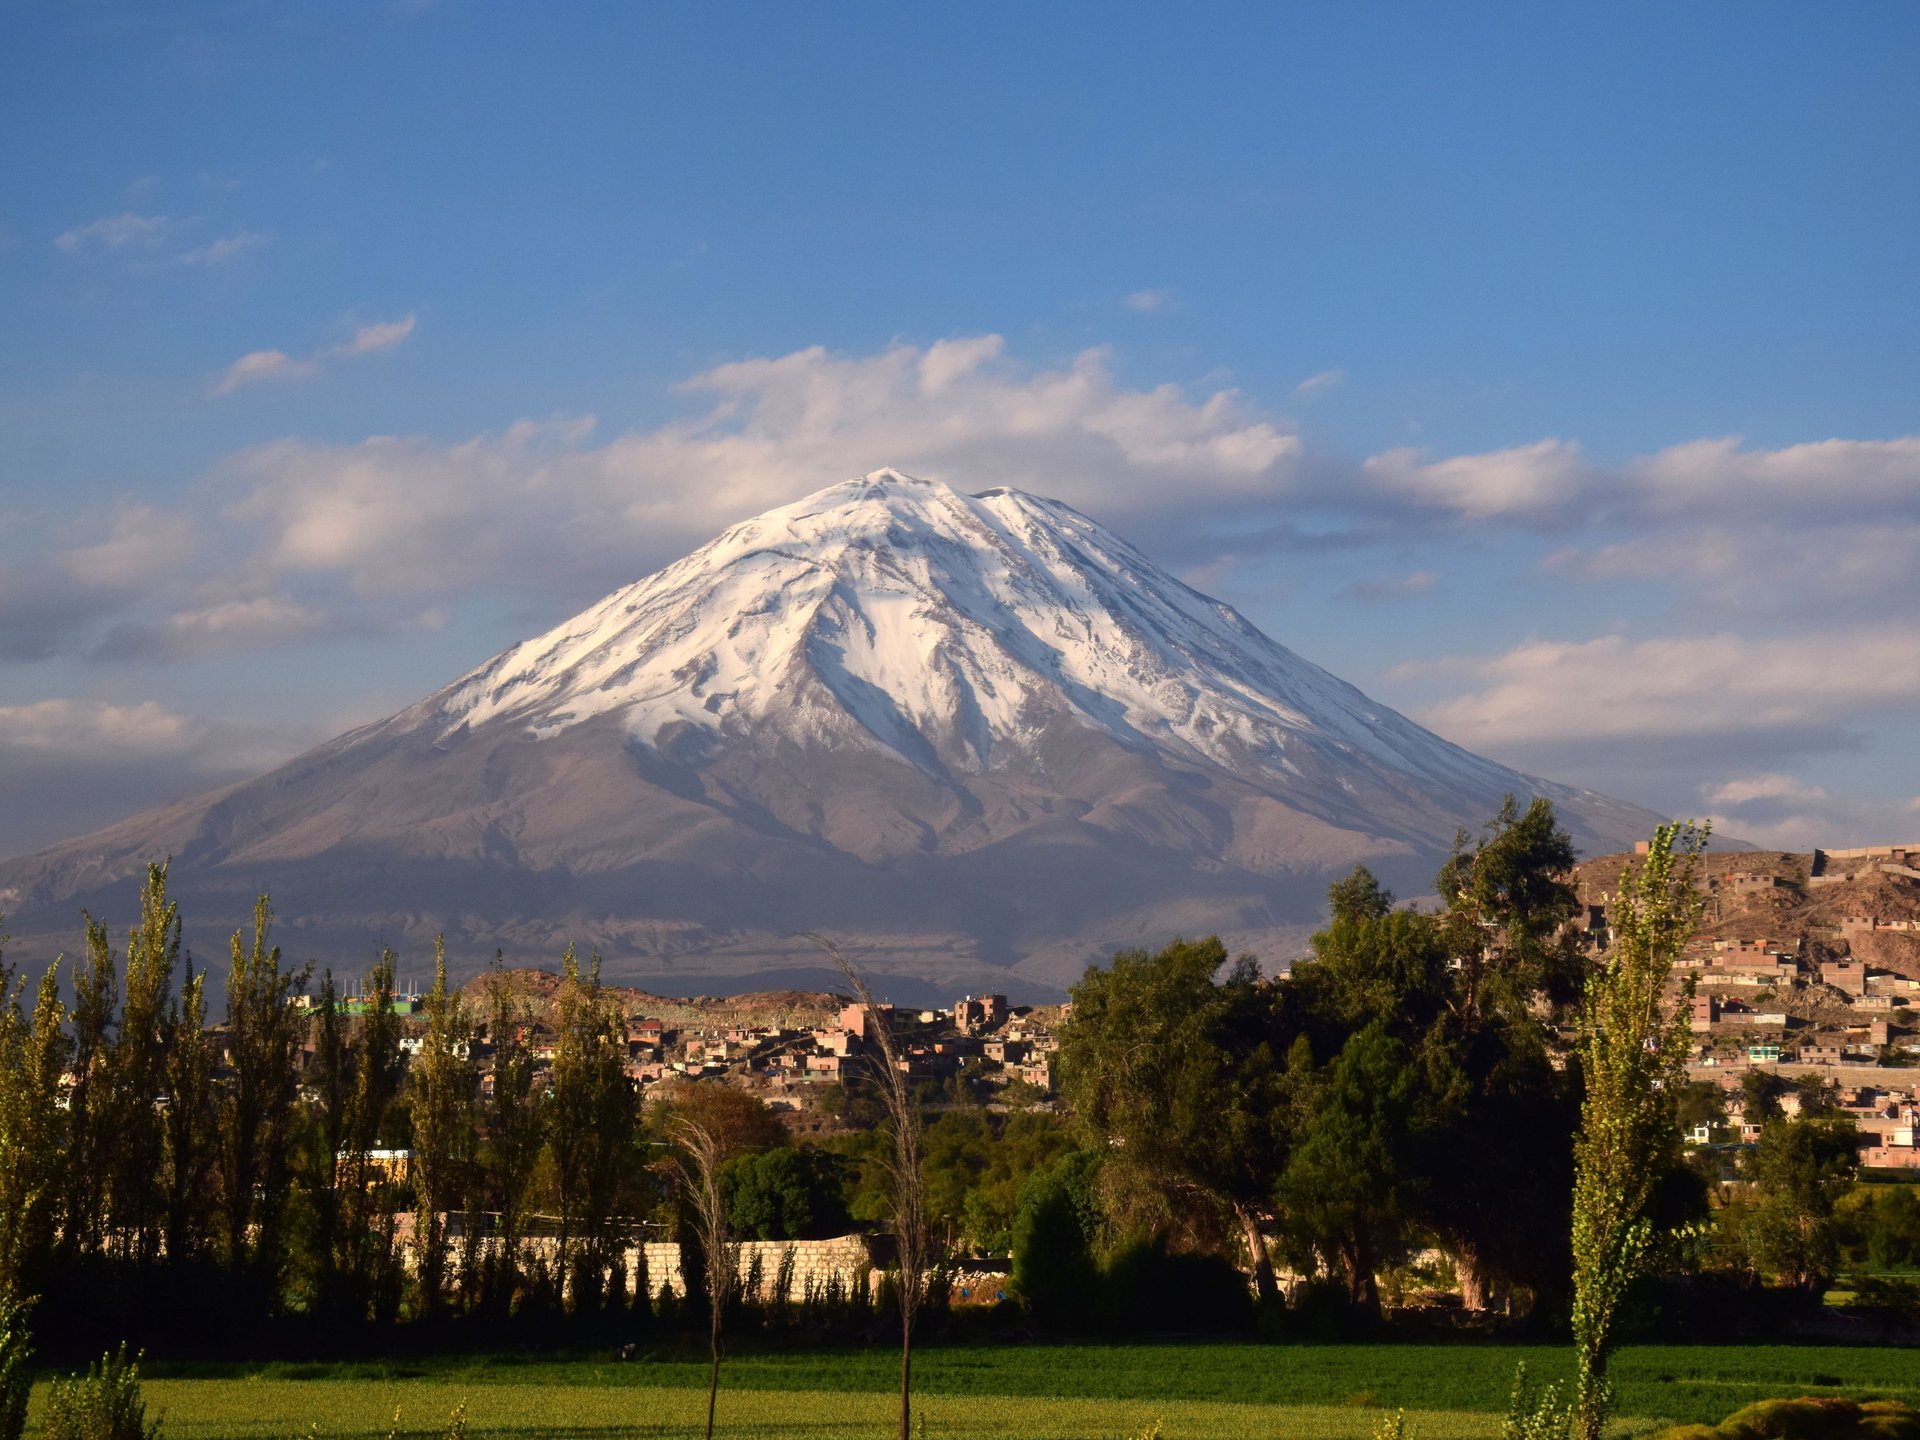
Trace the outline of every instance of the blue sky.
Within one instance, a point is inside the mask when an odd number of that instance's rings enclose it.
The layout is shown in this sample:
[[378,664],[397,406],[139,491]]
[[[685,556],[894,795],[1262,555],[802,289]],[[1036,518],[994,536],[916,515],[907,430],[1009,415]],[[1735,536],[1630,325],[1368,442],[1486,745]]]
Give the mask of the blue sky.
[[16,4],[0,17],[0,853],[28,849],[261,767],[407,701],[749,513],[879,465],[1057,494],[1109,522],[1296,649],[1485,754],[1783,844],[1913,838],[1920,829],[1920,168],[1920,11],[1908,4],[1520,6],[480,5]]

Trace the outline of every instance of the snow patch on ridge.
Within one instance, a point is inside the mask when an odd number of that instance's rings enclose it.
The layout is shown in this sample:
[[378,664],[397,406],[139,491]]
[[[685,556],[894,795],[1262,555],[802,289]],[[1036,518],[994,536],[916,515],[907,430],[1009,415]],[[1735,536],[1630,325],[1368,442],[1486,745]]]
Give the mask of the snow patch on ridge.
[[1002,487],[976,495],[883,469],[734,526],[703,548],[474,670],[412,713],[444,734],[499,722],[548,737],[607,712],[619,712],[634,739],[652,747],[676,724],[728,735],[878,745],[917,766],[982,771],[998,746],[1032,747],[1046,728],[1070,722],[1094,727],[1124,744],[1278,778],[1300,773],[1290,749],[1302,742],[1448,783],[1495,784],[1510,773],[1439,739],[1267,638],[1233,610],[1179,582],[1107,529],[1062,504]]

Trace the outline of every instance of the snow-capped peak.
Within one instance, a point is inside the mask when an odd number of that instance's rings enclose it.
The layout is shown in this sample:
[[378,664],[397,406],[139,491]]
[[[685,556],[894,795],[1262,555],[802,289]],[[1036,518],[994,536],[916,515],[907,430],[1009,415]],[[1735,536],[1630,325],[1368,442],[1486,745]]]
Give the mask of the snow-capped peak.
[[638,743],[657,747],[690,730],[745,738],[881,745],[911,764],[972,771],[992,766],[1002,746],[1025,746],[1049,726],[1090,725],[1127,745],[1276,775],[1297,770],[1290,748],[1305,740],[1406,770],[1495,769],[1431,735],[1265,637],[1228,606],[1188,588],[1122,539],[1068,506],[1005,487],[970,495],[946,484],[882,468],[734,526],[697,551],[467,675],[423,707],[443,732],[504,721],[546,736],[614,711]]

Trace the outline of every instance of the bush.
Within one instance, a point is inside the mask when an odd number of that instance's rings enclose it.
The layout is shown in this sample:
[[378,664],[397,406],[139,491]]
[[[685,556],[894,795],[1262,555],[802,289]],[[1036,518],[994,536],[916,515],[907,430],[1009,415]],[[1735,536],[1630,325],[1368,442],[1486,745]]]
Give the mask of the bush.
[[158,1420],[149,1426],[138,1380],[139,1358],[128,1359],[124,1343],[116,1355],[107,1355],[84,1375],[53,1381],[41,1430],[42,1440],[152,1440],[161,1432]]
[[1103,1278],[1109,1316],[1127,1332],[1228,1333],[1249,1329],[1255,1310],[1245,1275],[1219,1255],[1170,1252],[1165,1235],[1129,1241],[1114,1254]]
[[790,1240],[824,1238],[844,1233],[850,1222],[842,1196],[844,1164],[837,1155],[813,1149],[777,1148],[733,1158],[721,1167],[719,1182],[731,1225],[741,1236],[761,1240]]
[[1655,1440],[1920,1440],[1920,1412],[1897,1401],[1857,1402],[1849,1399],[1821,1397],[1763,1401],[1743,1408],[1716,1426],[1689,1425],[1662,1431]]
[[1101,1280],[1089,1249],[1088,1237],[1069,1185],[1061,1174],[1049,1171],[1036,1174],[1023,1185],[1013,1229],[1012,1286],[1036,1325],[1069,1332],[1084,1329],[1093,1317]]

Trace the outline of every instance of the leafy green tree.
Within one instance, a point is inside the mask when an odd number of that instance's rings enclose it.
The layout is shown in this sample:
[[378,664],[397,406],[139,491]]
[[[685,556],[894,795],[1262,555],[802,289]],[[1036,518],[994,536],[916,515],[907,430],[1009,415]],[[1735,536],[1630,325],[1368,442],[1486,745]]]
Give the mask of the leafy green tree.
[[1332,923],[1380,920],[1392,911],[1393,897],[1365,865],[1357,865],[1350,875],[1330,886],[1329,897]]
[[1085,1329],[1095,1316],[1101,1297],[1101,1275],[1093,1253],[1096,1222],[1090,1208],[1082,1151],[1074,1153],[1052,1168],[1033,1174],[1022,1187],[1013,1232],[1011,1285],[1031,1316],[1041,1326],[1070,1332]]
[[1577,895],[1569,879],[1577,857],[1548,800],[1535,797],[1523,812],[1510,795],[1495,820],[1477,841],[1461,831],[1435,883],[1446,907],[1441,921],[1459,980],[1452,1004],[1465,1029],[1474,1030],[1493,1016],[1513,1020],[1532,1015],[1537,996],[1562,1005],[1577,997],[1582,970],[1580,953],[1566,923],[1577,910]]
[[211,1228],[208,1199],[214,1192],[217,1152],[214,1144],[213,1045],[206,1028],[204,973],[194,973],[190,959],[179,993],[170,1003],[164,1022],[164,1079],[168,1101],[164,1117],[165,1181],[164,1246],[170,1263],[193,1263],[203,1258],[209,1249]]
[[534,1016],[523,986],[503,966],[497,953],[486,982],[487,1036],[493,1052],[493,1085],[483,1109],[485,1131],[481,1154],[486,1199],[496,1215],[495,1242],[488,1269],[486,1303],[498,1313],[509,1308],[517,1284],[535,1174],[544,1144],[546,1110],[534,1089],[536,1065],[529,1041]]
[[1198,942],[1177,941],[1157,954],[1122,950],[1106,968],[1090,967],[1073,991],[1073,1010],[1060,1035],[1061,1092],[1095,1148],[1107,1154],[1116,1169],[1177,1196],[1183,1205],[1222,1203],[1229,1207],[1247,1246],[1260,1295],[1274,1295],[1273,1271],[1259,1223],[1287,1154],[1272,996],[1250,958],[1240,960],[1216,981],[1228,955],[1217,937]]
[[268,943],[272,911],[266,895],[256,902],[251,945],[238,930],[231,938],[231,965],[226,987],[228,1075],[217,1107],[227,1260],[236,1272],[251,1272],[262,1286],[276,1285],[285,1256],[281,1228],[290,1182],[290,1158],[302,1021],[289,999],[305,985],[306,973],[281,969],[279,948]]
[[1303,1038],[1287,1068],[1299,1089],[1291,1155],[1276,1187],[1276,1202],[1289,1233],[1311,1245],[1344,1280],[1351,1304],[1377,1315],[1380,1306],[1375,1272],[1400,1249],[1415,1200],[1419,1180],[1408,1171],[1409,1141],[1417,1123],[1415,1077],[1406,1046],[1391,1034],[1385,1021],[1377,1019],[1350,1037],[1330,1065],[1315,1073]]
[[1471,1309],[1489,1304],[1497,1290],[1538,1292],[1565,1284],[1573,1132],[1577,1123],[1577,1095],[1559,1060],[1556,1027],[1578,995],[1585,965],[1571,925],[1578,899],[1569,878],[1576,854],[1549,801],[1537,797],[1523,810],[1511,796],[1477,841],[1462,834],[1434,883],[1446,906],[1436,919],[1448,955],[1444,1012],[1414,1045],[1431,1116],[1418,1168],[1428,1177],[1422,1219],[1453,1257],[1464,1300]]
[[1836,1204],[1850,1188],[1857,1172],[1857,1132],[1852,1118],[1836,1113],[1816,1113],[1767,1121],[1744,1169],[1753,1193],[1745,1213],[1742,1240],[1755,1269],[1813,1297],[1830,1285],[1839,1260],[1839,1227],[1836,1222]]
[[1346,911],[1336,902],[1336,917],[1327,929],[1311,937],[1312,957],[1295,965],[1290,986],[1309,1018],[1306,1023],[1331,1049],[1341,1043],[1342,1036],[1383,1018],[1397,1035],[1411,1044],[1431,1029],[1446,1008],[1450,997],[1449,955],[1442,928],[1434,916],[1404,911]]
[[1699,922],[1703,902],[1693,883],[1707,831],[1676,823],[1659,827],[1642,862],[1623,874],[1613,919],[1614,949],[1589,977],[1580,1022],[1578,1057],[1586,1091],[1575,1149],[1572,1242],[1574,1269],[1573,1327],[1577,1361],[1573,1432],[1575,1440],[1599,1440],[1612,1397],[1605,1370],[1615,1342],[1615,1319],[1627,1288],[1651,1266],[1661,1237],[1651,1211],[1663,1176],[1677,1165],[1676,1095],[1684,1080],[1690,1034],[1685,994],[1677,1006],[1666,1001],[1674,963]]
[[107,1097],[105,1130],[112,1140],[105,1150],[108,1209],[116,1248],[143,1264],[155,1260],[161,1249],[163,1204],[159,1181],[167,1156],[166,1120],[159,1106],[167,1084],[166,1017],[181,946],[179,907],[166,897],[167,865],[150,864],[140,898],[138,919],[129,936],[125,965],[124,997],[117,1034],[104,1059]]
[[837,1155],[811,1148],[783,1147],[735,1157],[720,1165],[719,1182],[733,1232],[763,1241],[823,1238],[843,1233],[849,1221],[842,1194],[842,1163]]
[[73,1005],[70,1014],[72,1084],[67,1097],[64,1146],[62,1150],[64,1190],[58,1232],[64,1253],[96,1253],[102,1246],[107,1229],[106,1204],[107,1178],[112,1170],[112,1092],[109,1065],[113,1021],[118,1007],[118,972],[106,926],[85,915],[85,958],[72,966]]
[[571,946],[563,958],[562,982],[556,1004],[557,1040],[553,1064],[548,1129],[560,1214],[559,1254],[562,1280],[576,1307],[590,1308],[600,1302],[621,1234],[614,1208],[635,1158],[637,1114],[632,1088],[625,1072],[624,1020],[601,986],[597,953],[583,975]]
[[1786,1082],[1775,1072],[1749,1068],[1741,1077],[1741,1102],[1743,1119],[1749,1124],[1764,1125],[1767,1121],[1781,1117],[1784,1113],[1780,1098],[1789,1090]]
[[68,1050],[56,963],[42,975],[30,1016],[22,1004],[25,986],[10,966],[0,966],[0,1440],[20,1440],[32,1378],[28,1365],[33,1351],[29,1323],[35,1287],[43,1278],[61,1198],[61,1077]]
[[419,1054],[409,1072],[414,1157],[411,1172],[417,1198],[418,1273],[424,1312],[430,1315],[442,1308],[446,1281],[448,1213],[469,1194],[477,1146],[476,1114],[478,1078],[471,1054],[472,1028],[459,993],[448,986],[443,937],[436,940],[435,981],[425,1001],[426,1027]]
[[1884,1271],[1920,1268],[1920,1195],[1912,1185],[1857,1186],[1836,1203],[1835,1222],[1847,1261],[1852,1266]]
[[405,1116],[398,1103],[404,1073],[400,1048],[401,1026],[394,1002],[398,959],[390,948],[385,948],[361,984],[361,1004],[348,1035],[350,1088],[342,1142],[335,1156],[341,1202],[340,1239],[343,1250],[339,1267],[346,1300],[357,1317],[388,1321],[397,1314],[401,1296],[401,1276],[394,1234],[395,1187],[388,1171],[372,1162],[374,1150],[397,1148],[383,1143],[394,1120]]

